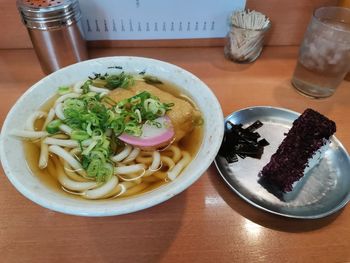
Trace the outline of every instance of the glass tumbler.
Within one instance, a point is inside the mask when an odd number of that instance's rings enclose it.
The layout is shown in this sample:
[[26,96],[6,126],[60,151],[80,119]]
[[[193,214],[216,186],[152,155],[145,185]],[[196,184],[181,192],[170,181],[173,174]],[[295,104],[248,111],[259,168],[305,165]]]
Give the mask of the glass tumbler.
[[342,81],[347,73],[350,69],[350,9],[341,7],[322,7],[315,10],[312,18],[309,24],[300,48],[298,61],[291,81],[294,87],[301,93],[314,98],[325,98],[333,95],[336,89]]

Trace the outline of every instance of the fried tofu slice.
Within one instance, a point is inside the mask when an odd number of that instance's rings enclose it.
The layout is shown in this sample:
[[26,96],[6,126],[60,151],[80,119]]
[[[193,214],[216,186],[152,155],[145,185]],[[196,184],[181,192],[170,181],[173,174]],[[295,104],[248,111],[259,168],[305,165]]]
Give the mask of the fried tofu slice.
[[175,135],[175,142],[180,141],[185,135],[193,130],[195,123],[201,116],[200,112],[192,106],[189,102],[184,99],[176,97],[175,96],[152,85],[148,84],[143,81],[136,81],[134,85],[126,89],[116,89],[112,91],[109,95],[112,99],[118,102],[124,99],[129,98],[140,93],[141,92],[146,91],[159,98],[162,103],[174,103],[174,106],[167,113],[167,115],[170,119],[172,123],[174,129]]

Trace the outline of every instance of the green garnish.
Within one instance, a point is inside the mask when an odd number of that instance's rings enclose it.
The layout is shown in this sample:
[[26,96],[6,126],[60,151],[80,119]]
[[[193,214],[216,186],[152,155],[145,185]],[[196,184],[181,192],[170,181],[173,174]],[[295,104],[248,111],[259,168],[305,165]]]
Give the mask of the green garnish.
[[82,88],[83,92],[83,94],[87,94],[90,90],[90,87],[89,87],[92,83],[92,81],[91,80],[87,80],[83,85],[81,88]]
[[58,88],[58,92],[56,92],[60,95],[63,95],[70,92],[71,90],[71,88],[67,86],[62,86]]
[[[171,103],[162,103],[159,99],[148,92],[144,91],[132,97],[123,100],[117,103],[111,98],[107,96],[102,96],[97,93],[89,91],[89,86],[94,80],[90,79],[83,84],[83,93],[77,98],[68,98],[63,103],[63,111],[65,118],[63,121],[57,120],[51,122],[47,127],[49,133],[55,133],[59,130],[59,126],[64,123],[73,129],[71,139],[78,141],[82,150],[81,157],[81,164],[86,171],[88,177],[95,178],[99,183],[108,180],[113,174],[113,167],[109,158],[111,146],[119,143],[118,136],[125,133],[135,136],[142,136],[142,125],[147,122],[160,128],[161,124],[154,120],[164,115],[175,104]],[[117,75],[105,76],[105,80],[99,80],[117,84]],[[92,140],[88,147],[83,148],[81,142],[88,139]],[[122,77],[124,82],[117,85],[130,85],[125,83],[127,78]],[[127,81],[133,81],[129,77]],[[128,76],[120,74],[119,76]]]
[[59,127],[62,123],[62,121],[58,119],[51,121],[46,127],[46,131],[50,134],[54,134],[58,132],[59,131]]
[[71,135],[71,139],[79,141],[82,141],[88,139],[90,136],[88,132],[80,130],[73,130]]
[[118,74],[110,74],[106,73],[103,75],[99,73],[94,73],[94,77],[89,77],[89,81],[92,85],[103,88],[106,88],[110,90],[113,90],[117,88],[127,88],[133,85],[135,80],[133,76],[124,72],[122,72]]
[[106,82],[105,88],[112,90],[116,88],[126,88],[133,85],[134,84],[134,80],[133,76],[122,72],[122,73],[115,75],[110,75],[105,78]]
[[82,160],[81,162],[83,167],[86,171],[88,177],[95,178],[99,182],[108,181],[113,174],[113,166],[110,162],[109,158],[110,152],[109,148],[110,144],[109,139],[104,135],[100,135],[102,136],[93,137],[94,142],[87,148],[82,152]]

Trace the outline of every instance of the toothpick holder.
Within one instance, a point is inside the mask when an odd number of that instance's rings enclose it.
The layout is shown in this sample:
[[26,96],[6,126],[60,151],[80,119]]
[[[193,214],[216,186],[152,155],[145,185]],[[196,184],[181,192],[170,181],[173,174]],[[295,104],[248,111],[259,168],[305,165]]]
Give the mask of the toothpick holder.
[[[271,22],[267,19],[263,27],[258,29],[254,29],[246,28],[232,24],[226,38],[226,44],[224,48],[224,53],[227,58],[233,61],[240,63],[249,63],[255,61],[259,56],[263,48],[264,41],[264,37],[266,33],[271,27]],[[244,21],[240,24],[246,24]]]

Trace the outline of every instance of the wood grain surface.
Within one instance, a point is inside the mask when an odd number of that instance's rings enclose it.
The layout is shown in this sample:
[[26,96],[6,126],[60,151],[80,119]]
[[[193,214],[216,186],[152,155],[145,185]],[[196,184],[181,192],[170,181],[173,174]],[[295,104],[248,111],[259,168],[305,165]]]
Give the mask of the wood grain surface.
[[[272,23],[272,27],[266,42],[267,45],[299,45],[312,14],[314,8],[326,5],[336,5],[337,0],[282,0],[247,0],[247,8],[253,9],[262,12],[271,18]],[[22,23],[18,12],[16,8],[16,0],[0,0],[0,49],[13,48],[28,48],[32,47],[28,34],[25,27]],[[95,41],[88,44],[96,47],[106,47],[111,46],[118,47],[122,46],[127,47],[132,47],[136,46],[140,47],[161,46],[214,46],[223,45],[223,39],[195,39],[191,40],[168,40],[118,41]]]
[[[345,262],[350,262],[350,206],[346,207],[339,212],[326,218],[317,220],[293,220],[269,214],[252,207],[227,188],[212,164],[199,180],[187,190],[166,202],[143,211],[121,216],[102,218],[88,218],[71,216],[50,211],[31,202],[17,192],[0,169],[0,262],[8,263],[27,262],[168,262]],[[292,88],[290,81],[296,61],[298,47],[267,47],[256,63],[243,65],[232,63],[224,58],[222,48],[137,48],[95,49],[90,51],[90,57],[98,57],[116,55],[131,55],[149,57],[168,61],[189,70],[200,78],[213,90],[221,104],[225,115],[241,108],[259,105],[269,105],[287,108],[301,112],[308,106],[318,110],[336,121],[338,129],[337,136],[348,149],[350,149],[350,82],[343,82],[333,97],[322,100],[313,100],[300,95]],[[1,126],[9,109],[25,90],[44,76],[32,50],[0,50],[0,124]]]

